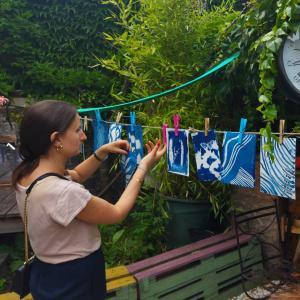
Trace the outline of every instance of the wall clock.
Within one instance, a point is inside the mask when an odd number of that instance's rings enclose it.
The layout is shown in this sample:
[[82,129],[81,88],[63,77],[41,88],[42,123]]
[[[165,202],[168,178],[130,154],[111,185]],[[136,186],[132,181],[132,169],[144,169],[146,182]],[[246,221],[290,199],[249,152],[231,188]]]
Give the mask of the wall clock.
[[300,105],[300,36],[299,31],[297,33],[287,37],[283,44],[279,53],[279,69],[284,86],[288,97],[296,102]]

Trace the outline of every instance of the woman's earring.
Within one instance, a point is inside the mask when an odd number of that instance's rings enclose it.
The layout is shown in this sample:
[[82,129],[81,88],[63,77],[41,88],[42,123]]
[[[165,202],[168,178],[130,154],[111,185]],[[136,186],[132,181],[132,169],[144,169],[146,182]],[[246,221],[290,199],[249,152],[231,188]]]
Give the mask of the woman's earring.
[[64,148],[63,147],[62,145],[58,145],[57,147],[56,145],[56,150],[59,151],[60,151]]

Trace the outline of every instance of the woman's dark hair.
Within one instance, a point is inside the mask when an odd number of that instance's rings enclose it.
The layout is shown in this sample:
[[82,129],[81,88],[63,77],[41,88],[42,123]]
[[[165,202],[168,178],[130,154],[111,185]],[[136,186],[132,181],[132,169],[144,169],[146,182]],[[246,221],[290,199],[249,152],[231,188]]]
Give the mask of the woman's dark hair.
[[33,105],[26,110],[20,125],[20,143],[19,150],[20,156],[23,160],[13,172],[12,179],[12,184],[15,188],[17,182],[22,178],[31,173],[38,165],[40,156],[47,153],[51,145],[50,135],[56,131],[63,134],[68,128],[77,115],[77,109],[72,105],[65,102],[54,100],[44,100]]

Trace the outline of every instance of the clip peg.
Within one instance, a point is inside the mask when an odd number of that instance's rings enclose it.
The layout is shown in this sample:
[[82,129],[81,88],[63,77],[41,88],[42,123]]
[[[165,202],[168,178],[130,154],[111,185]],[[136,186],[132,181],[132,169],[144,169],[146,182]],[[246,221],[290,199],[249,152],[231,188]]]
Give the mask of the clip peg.
[[283,142],[284,136],[283,138],[285,126],[285,120],[281,119],[279,125],[279,144],[282,144]]
[[210,119],[208,118],[206,118],[204,119],[205,123],[205,131],[204,129],[205,136],[207,136],[209,131],[210,121]]

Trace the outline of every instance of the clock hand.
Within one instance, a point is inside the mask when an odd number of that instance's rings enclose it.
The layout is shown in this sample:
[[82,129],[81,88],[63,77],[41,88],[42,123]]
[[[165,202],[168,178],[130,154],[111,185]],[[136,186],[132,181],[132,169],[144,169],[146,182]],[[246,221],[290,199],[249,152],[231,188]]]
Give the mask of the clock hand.
[[287,62],[288,66],[293,66],[300,65],[300,60],[299,60],[292,62],[293,61],[289,61]]

